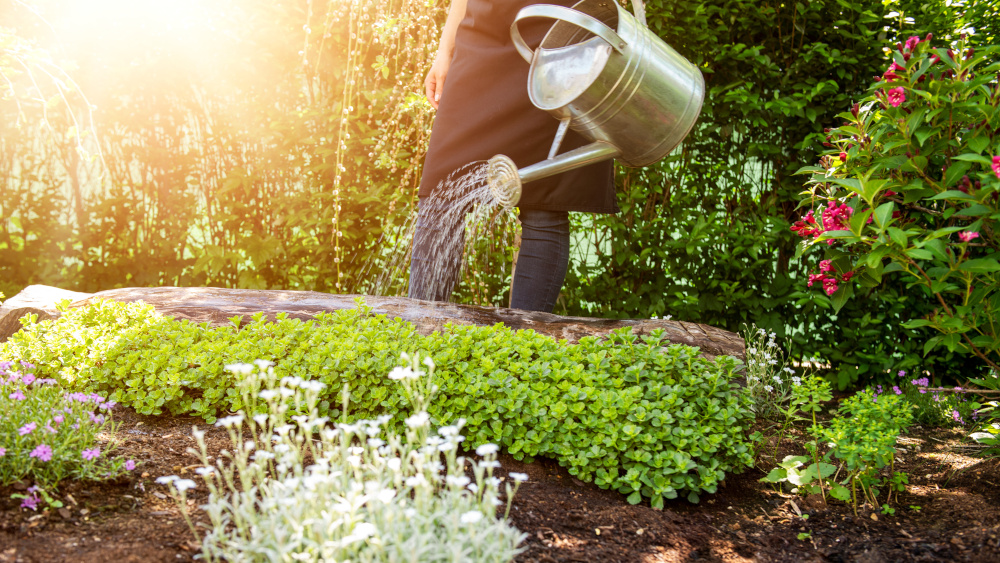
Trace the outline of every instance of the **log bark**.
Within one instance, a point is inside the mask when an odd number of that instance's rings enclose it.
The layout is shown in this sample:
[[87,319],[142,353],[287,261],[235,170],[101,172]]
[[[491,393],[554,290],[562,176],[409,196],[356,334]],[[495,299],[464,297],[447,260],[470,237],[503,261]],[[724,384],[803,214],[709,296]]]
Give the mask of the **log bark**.
[[[663,329],[666,338],[671,342],[700,347],[703,355],[710,358],[727,354],[744,360],[744,342],[737,334],[707,325],[669,320],[615,320],[565,316],[503,308],[496,308],[423,301],[399,297],[363,297],[375,314],[383,314],[413,323],[419,333],[426,334],[441,330],[446,323],[485,326],[501,323],[513,329],[530,329],[545,335],[574,343],[584,336],[603,336],[615,329],[630,325],[636,334],[646,334],[657,328]],[[253,314],[261,312],[272,320],[281,312],[291,317],[306,320],[321,312],[355,308],[354,295],[339,295],[305,291],[269,290],[248,290],[204,287],[188,288],[160,287],[156,288],[128,288],[109,290],[86,296],[72,303],[71,307],[82,307],[98,299],[109,299],[121,302],[143,301],[152,305],[161,314],[198,323],[206,322],[213,326],[230,325],[230,317],[241,316],[245,325]]]
[[4,302],[0,309],[0,342],[4,342],[12,335],[22,328],[20,319],[30,314],[38,315],[39,321],[57,318],[62,314],[56,309],[56,304],[63,300],[76,301],[87,298],[90,294],[65,290],[49,286],[39,285],[33,285],[27,287],[15,296]]

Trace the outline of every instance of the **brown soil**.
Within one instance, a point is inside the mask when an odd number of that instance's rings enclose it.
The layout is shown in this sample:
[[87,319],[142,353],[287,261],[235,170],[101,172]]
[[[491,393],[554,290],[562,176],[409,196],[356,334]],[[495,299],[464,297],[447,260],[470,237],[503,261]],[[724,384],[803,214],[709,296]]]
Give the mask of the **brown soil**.
[[[551,460],[526,464],[502,456],[503,471],[526,472],[530,478],[517,493],[510,516],[515,526],[527,533],[526,550],[517,560],[524,563],[582,562],[761,561],[1000,561],[1000,460],[981,460],[963,452],[962,433],[917,428],[902,440],[905,449],[897,460],[897,468],[911,475],[908,489],[894,503],[895,515],[858,513],[841,504],[822,507],[806,499],[776,492],[757,480],[764,475],[755,469],[729,478],[718,494],[705,496],[698,506],[683,500],[669,501],[664,511],[627,504],[622,495],[580,482]],[[121,422],[122,454],[143,463],[130,477],[107,483],[67,483],[58,491],[67,508],[36,513],[19,508],[19,501],[10,499],[17,487],[0,488],[0,562],[171,562],[192,560],[199,549],[174,503],[155,482],[156,477],[171,474],[190,476],[198,460],[185,451],[194,444],[189,429],[201,420],[181,417],[143,417],[120,407],[116,415]],[[223,449],[229,438],[214,427],[207,434],[210,450]],[[204,496],[204,487],[188,501],[195,513]],[[800,541],[799,533],[811,534]]]

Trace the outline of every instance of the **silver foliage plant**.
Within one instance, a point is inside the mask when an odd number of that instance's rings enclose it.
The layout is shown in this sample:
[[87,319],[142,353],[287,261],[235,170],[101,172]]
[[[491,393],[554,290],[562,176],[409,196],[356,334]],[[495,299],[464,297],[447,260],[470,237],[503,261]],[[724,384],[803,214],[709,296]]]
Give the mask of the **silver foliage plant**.
[[[211,525],[194,526],[187,512],[187,490],[199,486],[194,481],[167,475],[157,481],[168,486],[201,544],[203,558],[210,561],[468,562],[509,562],[520,552],[525,535],[506,522],[511,500],[526,475],[511,472],[508,482],[495,477],[497,447],[489,444],[477,448],[478,462],[457,455],[463,422],[433,430],[426,408],[436,389],[431,360],[403,356],[405,366],[394,369],[388,376],[403,385],[414,412],[406,421],[405,436],[388,434],[382,429],[390,417],[333,424],[317,412],[321,383],[288,376],[276,382],[269,362],[227,366],[244,379],[243,393],[255,393],[264,403],[257,414],[247,417],[242,412],[216,421],[228,430],[233,451],[223,450],[213,465],[207,450],[204,431],[193,429],[202,466],[197,472],[210,494],[204,509]],[[498,517],[501,484],[506,489],[506,512]],[[344,389],[344,413],[349,399]],[[249,396],[243,404],[255,405]]]

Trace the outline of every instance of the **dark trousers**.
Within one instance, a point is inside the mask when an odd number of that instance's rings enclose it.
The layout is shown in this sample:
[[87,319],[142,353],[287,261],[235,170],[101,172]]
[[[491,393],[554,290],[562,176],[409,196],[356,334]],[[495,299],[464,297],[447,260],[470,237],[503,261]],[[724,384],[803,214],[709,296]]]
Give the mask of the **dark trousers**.
[[[511,307],[522,310],[552,312],[564,281],[569,261],[569,221],[567,212],[521,209],[519,216],[522,228],[522,239],[513,281]],[[447,302],[459,278],[464,246],[464,214],[456,213],[446,216],[447,207],[440,205],[435,206],[422,198],[418,204],[418,214],[415,228],[410,273],[409,298]]]

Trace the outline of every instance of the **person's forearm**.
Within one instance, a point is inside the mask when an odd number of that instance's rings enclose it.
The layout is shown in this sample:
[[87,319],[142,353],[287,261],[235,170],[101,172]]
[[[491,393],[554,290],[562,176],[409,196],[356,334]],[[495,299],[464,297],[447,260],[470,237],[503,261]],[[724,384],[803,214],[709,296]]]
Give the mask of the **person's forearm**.
[[439,44],[438,53],[450,57],[454,50],[457,31],[461,22],[464,18],[466,12],[467,0],[452,0],[449,11]]

